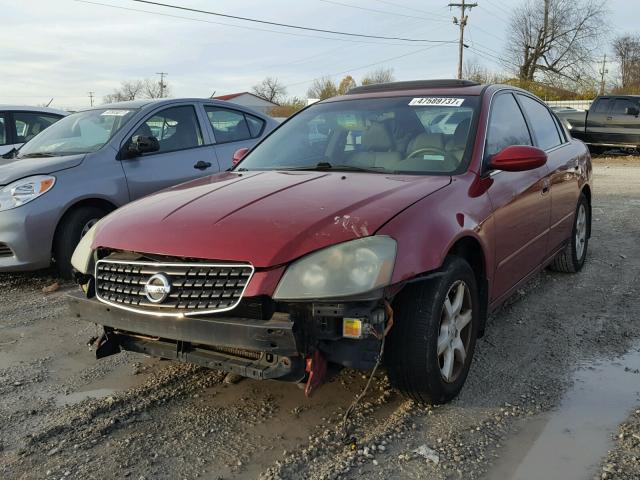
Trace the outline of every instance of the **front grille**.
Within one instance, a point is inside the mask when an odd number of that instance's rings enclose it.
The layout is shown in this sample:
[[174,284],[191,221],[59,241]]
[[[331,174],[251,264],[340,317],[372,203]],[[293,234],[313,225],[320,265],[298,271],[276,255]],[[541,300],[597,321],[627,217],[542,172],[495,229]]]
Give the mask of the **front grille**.
[[9,257],[13,256],[13,253],[10,247],[5,244],[0,242],[0,257]]
[[[208,314],[230,310],[237,306],[253,273],[253,266],[246,264],[162,263],[103,259],[96,263],[95,281],[97,298],[103,302],[138,312],[159,315],[185,315]],[[160,275],[165,278],[168,292],[163,299],[153,298],[154,302],[149,298],[146,286],[152,277]]]

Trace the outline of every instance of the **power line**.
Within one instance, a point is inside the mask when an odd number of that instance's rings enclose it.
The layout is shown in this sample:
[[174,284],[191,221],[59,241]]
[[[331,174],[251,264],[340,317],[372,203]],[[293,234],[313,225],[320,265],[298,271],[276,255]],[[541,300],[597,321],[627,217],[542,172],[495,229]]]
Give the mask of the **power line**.
[[388,37],[373,35],[355,33],[301,26],[270,21],[215,12],[204,10],[191,8],[175,5],[147,0],[131,0],[134,2],[198,13],[216,16],[238,20],[276,26],[293,29],[323,33],[353,37],[411,42],[426,43],[436,43],[440,44],[453,43],[450,41],[440,40],[418,39],[399,37]]
[[[368,68],[389,62],[395,60],[417,54],[431,49],[440,46],[438,45],[432,45],[408,53],[388,58],[369,64],[356,67],[350,68],[346,70],[339,72],[332,73],[326,76],[331,77],[344,74],[363,69]],[[312,79],[294,83],[285,86],[287,88],[304,84],[309,83],[318,79],[322,77],[316,77]]]
[[431,13],[424,10],[418,9],[397,3],[385,0],[373,0],[378,2],[396,7],[402,8],[413,11],[419,12],[425,14],[431,15],[435,17],[437,17],[448,20],[450,16],[446,15],[440,15]]
[[122,6],[91,0],[73,0],[75,2],[121,10],[148,14],[170,18],[173,18],[197,22],[223,26],[245,30],[273,33],[281,35],[328,40],[332,41],[347,42],[357,44],[388,45],[397,46],[406,46],[406,43],[392,43],[360,39],[343,38],[331,37],[309,34],[297,33],[256,27],[252,27],[245,25],[240,25],[203,19],[159,12],[155,11]]
[[418,19],[436,22],[440,22],[444,23],[446,20],[438,18],[429,18],[412,15],[398,13],[364,7],[343,3],[331,0],[319,0],[321,2],[340,6],[355,9],[388,15],[409,18],[414,19]]
[[458,74],[458,79],[462,79],[463,56],[464,44],[464,29],[467,23],[468,18],[465,14],[465,10],[469,8],[469,10],[479,5],[477,3],[467,4],[462,0],[461,3],[450,3],[447,5],[451,8],[452,7],[460,8],[461,12],[460,20],[458,21],[454,16],[454,24],[458,24],[460,28],[459,49]]
[[[502,13],[503,9],[495,4],[490,2],[492,6],[493,6],[501,12],[499,16],[495,11],[490,11],[487,7],[483,6],[478,6],[483,10],[484,10],[498,20],[508,25],[509,21],[503,17],[502,18]],[[490,0],[485,0],[488,1]]]

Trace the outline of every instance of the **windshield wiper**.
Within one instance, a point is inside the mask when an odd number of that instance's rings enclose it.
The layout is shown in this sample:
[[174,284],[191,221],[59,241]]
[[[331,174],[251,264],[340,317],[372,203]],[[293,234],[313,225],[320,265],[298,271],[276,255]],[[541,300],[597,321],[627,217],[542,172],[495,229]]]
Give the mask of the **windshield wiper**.
[[24,154],[19,157],[20,158],[42,158],[58,156],[58,154],[55,154],[43,152],[37,152],[39,153]]
[[381,173],[390,173],[383,167],[377,167],[373,166],[369,167],[362,167],[350,165],[343,165],[339,164],[333,165],[328,162],[320,162],[313,166],[306,166],[286,168],[282,168],[281,170],[306,171],[304,170],[319,171],[329,170],[340,171],[349,171]]

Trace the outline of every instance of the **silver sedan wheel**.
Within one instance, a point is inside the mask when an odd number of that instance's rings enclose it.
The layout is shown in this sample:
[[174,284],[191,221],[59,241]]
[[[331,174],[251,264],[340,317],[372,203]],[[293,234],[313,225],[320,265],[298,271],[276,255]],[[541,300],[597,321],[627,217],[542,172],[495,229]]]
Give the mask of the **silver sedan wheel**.
[[576,255],[578,262],[582,259],[584,252],[587,235],[587,218],[586,209],[584,203],[581,203],[577,213],[575,235],[575,241]]
[[99,218],[93,218],[86,222],[81,231],[80,238],[84,237],[88,232],[99,220]]
[[472,325],[472,305],[470,289],[464,281],[458,280],[451,286],[445,298],[442,309],[440,329],[437,344],[437,355],[442,378],[449,383],[455,382],[463,371],[471,339]]

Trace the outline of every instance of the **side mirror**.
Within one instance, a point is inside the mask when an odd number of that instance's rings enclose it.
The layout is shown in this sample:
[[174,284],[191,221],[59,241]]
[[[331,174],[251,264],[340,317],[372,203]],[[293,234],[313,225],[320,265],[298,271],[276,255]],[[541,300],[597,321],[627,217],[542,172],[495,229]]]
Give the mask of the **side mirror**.
[[249,148],[241,148],[237,150],[236,150],[232,158],[232,165],[234,166],[238,164],[246,155],[249,151]]
[[128,153],[130,157],[140,156],[145,153],[147,153],[159,151],[160,147],[157,138],[153,136],[135,135],[132,139],[128,147]]
[[494,155],[491,159],[489,166],[491,169],[516,172],[536,169],[546,164],[547,160],[547,156],[544,151],[536,147],[520,145],[509,146]]
[[627,107],[625,110],[625,114],[629,115],[636,116],[640,113],[640,110],[637,108],[639,107]]

